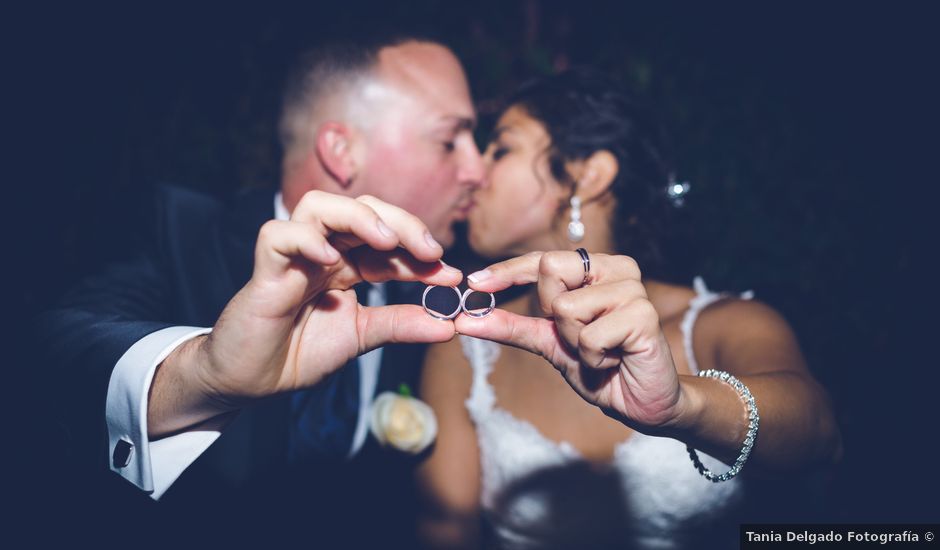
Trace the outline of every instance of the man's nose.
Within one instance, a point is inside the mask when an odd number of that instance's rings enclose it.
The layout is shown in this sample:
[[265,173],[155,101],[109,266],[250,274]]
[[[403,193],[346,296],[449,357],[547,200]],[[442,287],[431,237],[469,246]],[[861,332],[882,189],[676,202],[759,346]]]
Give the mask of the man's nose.
[[475,187],[483,184],[485,173],[485,168],[483,160],[479,150],[476,145],[472,140],[463,157],[458,173],[458,178],[461,183]]

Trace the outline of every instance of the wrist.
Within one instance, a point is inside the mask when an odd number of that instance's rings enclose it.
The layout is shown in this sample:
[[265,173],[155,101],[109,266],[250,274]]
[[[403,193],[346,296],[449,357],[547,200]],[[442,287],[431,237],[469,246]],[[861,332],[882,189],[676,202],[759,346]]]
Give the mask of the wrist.
[[181,344],[161,362],[156,371],[150,389],[148,404],[148,431],[151,437],[157,437],[173,433],[232,410],[216,398],[205,382],[203,373],[206,368],[208,357],[205,346],[209,336],[202,335]]
[[[694,466],[705,478],[713,482],[721,482],[730,480],[740,472],[752,452],[757,435],[760,420],[756,402],[748,387],[729,372],[709,369],[699,373],[698,377],[715,379],[731,387],[746,407],[746,432],[737,457],[733,459],[733,464],[727,472],[720,474],[716,474],[707,468],[700,460],[692,442],[687,442],[687,449]],[[729,425],[736,423],[731,421],[725,421]],[[737,437],[735,437],[735,447],[737,447]]]
[[701,381],[698,377],[687,375],[679,375],[679,397],[676,404],[674,416],[663,427],[670,437],[683,440],[696,433],[696,429],[699,425],[706,407],[706,397],[700,386]]
[[217,369],[213,361],[212,344],[212,333],[190,342],[191,348],[183,351],[188,355],[186,363],[188,368],[185,369],[186,379],[186,387],[191,389],[194,396],[193,403],[198,405],[199,412],[203,416],[209,417],[234,411],[240,408],[235,398],[218,383],[218,377],[214,376]]

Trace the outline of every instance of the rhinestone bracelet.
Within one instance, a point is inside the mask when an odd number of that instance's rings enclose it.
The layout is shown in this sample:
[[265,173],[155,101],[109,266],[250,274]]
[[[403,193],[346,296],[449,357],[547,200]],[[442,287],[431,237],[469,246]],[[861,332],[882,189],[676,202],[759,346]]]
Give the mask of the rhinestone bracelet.
[[751,453],[757,434],[760,419],[755,400],[749,389],[735,377],[728,372],[710,369],[699,372],[698,376],[717,379],[730,385],[735,389],[746,405],[748,414],[748,428],[741,452],[728,472],[719,475],[712,472],[702,464],[696,452],[691,446],[687,446],[688,453],[697,470],[707,479],[715,483],[730,480],[738,474]]

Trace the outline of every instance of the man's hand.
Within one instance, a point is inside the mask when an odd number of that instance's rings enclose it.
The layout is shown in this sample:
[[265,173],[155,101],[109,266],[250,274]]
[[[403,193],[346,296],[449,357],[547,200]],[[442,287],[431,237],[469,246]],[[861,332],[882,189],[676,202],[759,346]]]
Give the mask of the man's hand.
[[352,286],[361,281],[379,282],[391,279],[454,286],[463,278],[460,272],[440,262],[443,251],[417,217],[368,195],[355,199],[314,191],[300,200],[289,221],[270,221],[261,228],[256,246],[254,271],[249,282],[229,302],[209,335],[182,346],[163,362],[152,385],[148,414],[151,437],[172,432],[271,395],[312,386],[354,357],[390,342],[439,342],[454,336],[454,324],[429,317],[419,305],[396,305],[373,308],[358,305]]
[[572,387],[587,401],[598,406],[609,415],[640,431],[655,432],[668,427],[679,417],[682,407],[686,405],[670,350],[660,326],[658,315],[648,298],[636,262],[628,257],[591,253],[590,283],[583,287],[584,270],[580,256],[574,252],[536,252],[495,264],[469,278],[471,289],[493,293],[513,285],[536,283],[540,305],[546,318],[527,317],[497,309],[484,319],[460,315],[455,323],[458,333],[492,340],[524,349],[543,357],[556,367]]

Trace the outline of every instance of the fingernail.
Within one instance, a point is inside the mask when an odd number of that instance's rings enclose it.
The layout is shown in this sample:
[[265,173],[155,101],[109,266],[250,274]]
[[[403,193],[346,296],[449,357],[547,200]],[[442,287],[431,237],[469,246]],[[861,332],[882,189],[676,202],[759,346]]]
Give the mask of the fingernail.
[[443,249],[440,244],[436,241],[430,233],[426,231],[425,234],[425,239],[428,244],[431,248]]
[[439,260],[440,264],[441,264],[443,269],[450,272],[455,273],[460,273],[460,270],[454,267],[449,265],[442,260]]
[[381,219],[377,219],[377,225],[378,229],[381,233],[387,237],[394,237],[395,235],[391,228],[386,225]]
[[484,270],[478,271],[468,276],[468,279],[470,282],[477,283],[481,282],[491,277],[492,273],[490,270],[486,269]]

